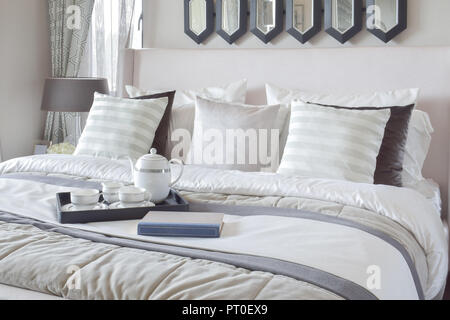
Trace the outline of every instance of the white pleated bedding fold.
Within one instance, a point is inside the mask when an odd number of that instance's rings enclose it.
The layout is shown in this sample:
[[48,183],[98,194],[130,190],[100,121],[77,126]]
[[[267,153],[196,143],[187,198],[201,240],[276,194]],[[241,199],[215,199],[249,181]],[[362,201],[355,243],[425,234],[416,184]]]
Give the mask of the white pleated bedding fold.
[[[412,234],[423,249],[428,263],[428,282],[424,289],[427,299],[436,296],[445,282],[448,261],[446,240],[441,222],[435,208],[420,194],[410,189],[319,179],[308,179],[297,176],[287,177],[269,173],[248,173],[208,169],[192,166],[187,166],[183,177],[176,186],[177,189],[195,192],[214,193],[249,196],[261,196],[296,197],[328,201],[367,210],[391,219],[401,225]],[[113,161],[98,158],[65,156],[37,156],[13,160],[0,165],[0,174],[27,172],[32,173],[48,173],[81,177],[86,179],[99,180],[110,180],[131,182],[130,170],[126,161]]]

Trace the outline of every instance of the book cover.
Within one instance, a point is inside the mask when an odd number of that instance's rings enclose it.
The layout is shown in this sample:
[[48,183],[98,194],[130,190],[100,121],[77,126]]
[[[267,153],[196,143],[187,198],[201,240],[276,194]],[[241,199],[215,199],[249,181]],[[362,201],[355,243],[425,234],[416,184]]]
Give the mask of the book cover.
[[219,238],[223,225],[224,214],[218,213],[206,213],[184,212],[160,212],[152,211],[138,224],[138,234],[145,236],[176,237],[188,237],[211,238]]

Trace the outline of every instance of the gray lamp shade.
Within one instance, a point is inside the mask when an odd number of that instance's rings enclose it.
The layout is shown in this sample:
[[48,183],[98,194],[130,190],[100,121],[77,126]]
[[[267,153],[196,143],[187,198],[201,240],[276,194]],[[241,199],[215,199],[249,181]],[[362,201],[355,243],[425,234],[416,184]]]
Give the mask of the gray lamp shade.
[[104,94],[108,94],[109,92],[107,79],[101,78],[50,78],[46,79],[41,109],[46,111],[57,112],[89,112],[93,102],[95,92]]

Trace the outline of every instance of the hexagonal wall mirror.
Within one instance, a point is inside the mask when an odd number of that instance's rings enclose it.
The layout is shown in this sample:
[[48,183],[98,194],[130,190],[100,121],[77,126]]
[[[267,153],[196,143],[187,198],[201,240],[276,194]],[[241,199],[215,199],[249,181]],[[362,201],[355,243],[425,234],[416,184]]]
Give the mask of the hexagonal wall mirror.
[[390,41],[407,28],[407,0],[367,0],[367,30],[386,43]]
[[207,39],[209,35],[214,32],[214,0],[184,0],[184,13],[185,23],[184,21],[185,29],[185,33],[198,44],[202,43],[203,41]]
[[217,17],[216,22],[216,32],[224,39],[230,44],[234,43],[237,40],[247,32],[247,18],[248,4],[247,0],[216,0],[216,14]]
[[346,42],[359,32],[362,28],[362,0],[325,0],[325,31],[342,44]]
[[322,10],[321,0],[286,0],[286,20],[287,32],[302,43],[306,43],[309,40],[321,30]]
[[251,0],[251,8],[250,12],[251,18],[251,32],[255,35],[262,41],[265,43],[267,43],[271,41],[283,31],[283,0]]

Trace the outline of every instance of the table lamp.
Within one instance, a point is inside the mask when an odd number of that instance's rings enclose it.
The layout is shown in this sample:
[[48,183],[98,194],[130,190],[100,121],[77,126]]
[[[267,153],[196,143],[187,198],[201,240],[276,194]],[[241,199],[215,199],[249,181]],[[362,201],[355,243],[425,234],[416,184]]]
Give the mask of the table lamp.
[[44,93],[42,103],[41,110],[53,112],[65,112],[76,113],[75,140],[77,144],[82,132],[81,125],[81,113],[90,111],[94,98],[94,93],[96,92],[104,94],[108,94],[109,92],[107,79],[103,78],[48,78],[45,82]]

